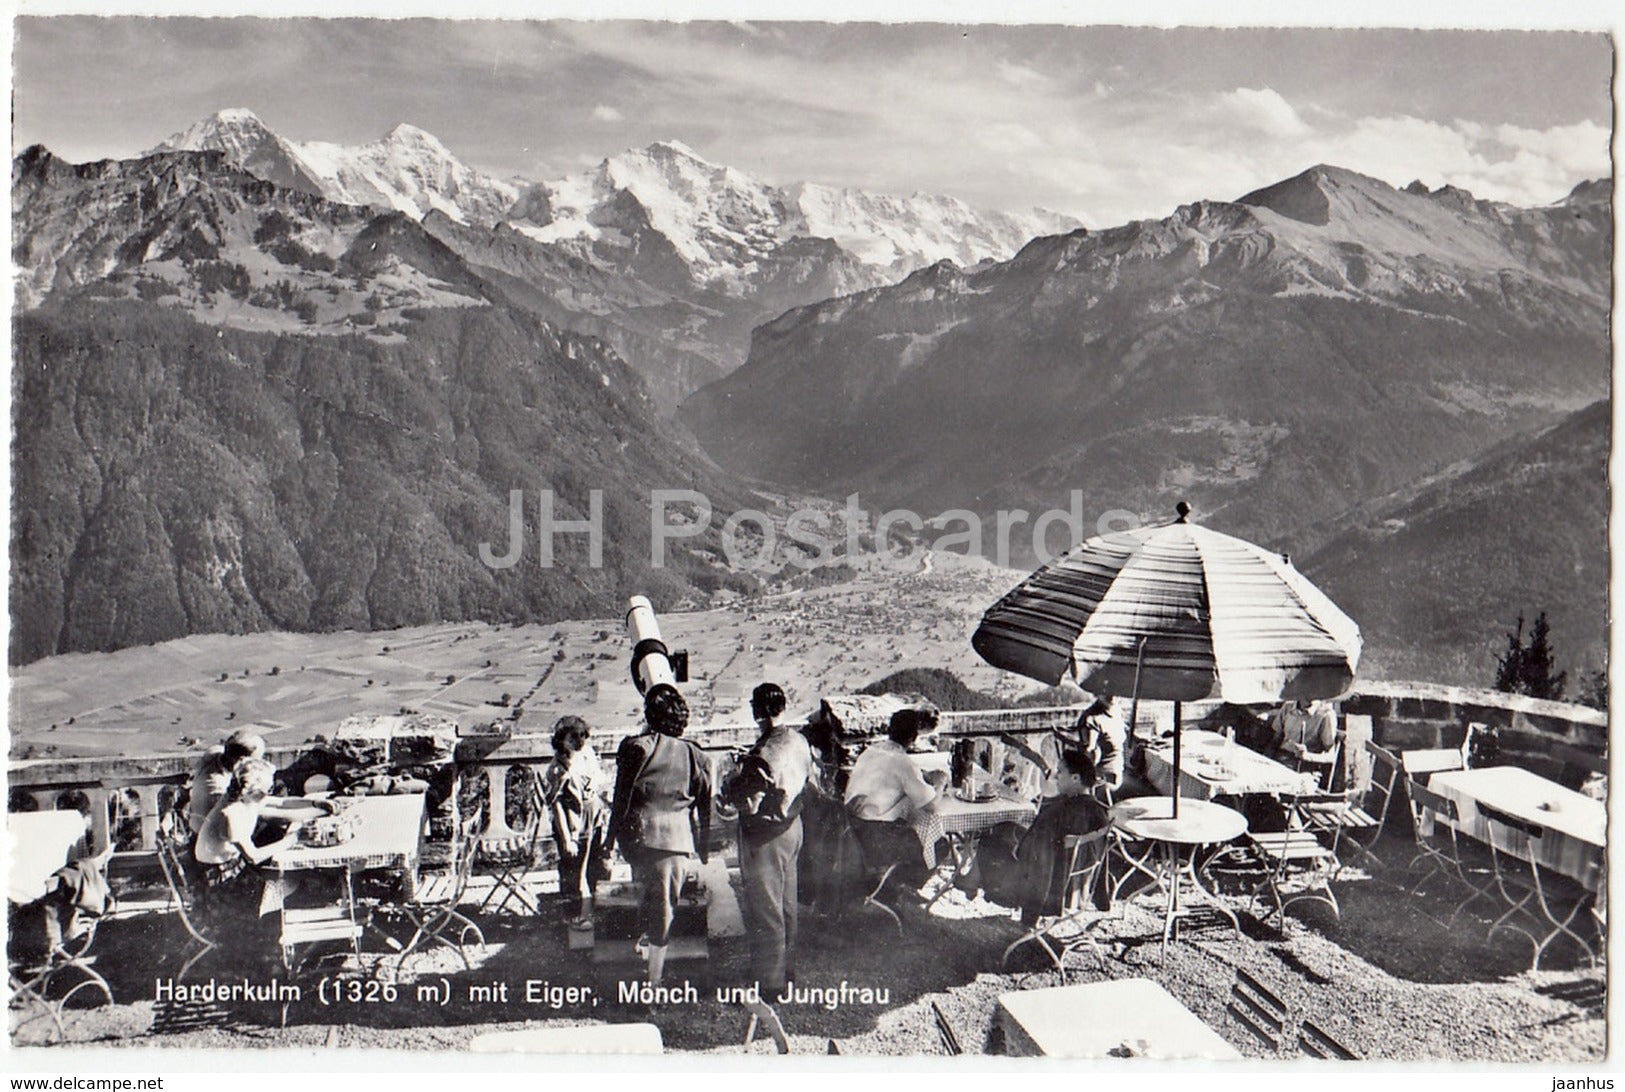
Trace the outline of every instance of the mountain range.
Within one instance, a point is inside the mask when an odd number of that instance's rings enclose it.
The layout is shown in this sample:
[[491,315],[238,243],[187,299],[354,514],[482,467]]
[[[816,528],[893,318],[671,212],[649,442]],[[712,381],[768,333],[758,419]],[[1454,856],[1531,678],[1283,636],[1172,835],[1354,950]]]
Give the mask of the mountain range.
[[[1036,239],[1010,260],[967,271],[942,262],[893,285],[795,309],[757,329],[747,364],[688,399],[680,414],[724,468],[811,490],[858,490],[917,511],[1066,508],[1069,490],[1082,489],[1090,504],[1163,518],[1181,497],[1226,528],[1302,551],[1305,530],[1349,507],[1607,394],[1611,213],[1606,189],[1583,188],[1559,205],[1524,210],[1478,201],[1458,190],[1402,190],[1339,168],[1320,167],[1236,201],[1188,204],[1166,219]],[[779,406],[820,427],[786,431]]]
[[[1106,231],[969,212],[955,202],[760,184],[671,143],[626,153],[551,184],[495,178],[461,164],[433,137],[405,125],[360,148],[288,142],[245,113],[226,111],[135,159],[72,165],[35,146],[13,160],[14,362],[12,661],[154,641],[191,632],[379,627],[451,618],[540,619],[609,614],[630,589],[671,603],[753,583],[720,562],[717,526],[730,511],[765,503],[745,482],[920,511],[1037,512],[1084,495],[1086,532],[1107,509],[1158,520],[1187,498],[1205,523],[1288,552],[1364,626],[1374,669],[1472,684],[1518,612],[1549,611],[1560,650],[1589,665],[1602,663],[1608,415],[1611,184],[1592,181],[1550,207],[1522,209],[1322,166],[1232,201],[1205,201]],[[554,569],[532,565],[539,489],[560,497],[558,519],[581,518],[591,489],[604,490],[606,556],[600,569],[566,548]],[[714,502],[714,524],[658,572],[647,564],[649,489],[697,488]],[[526,490],[526,563],[504,571],[482,566],[473,547],[505,542],[508,491]]]
[[1530,624],[1539,612],[1548,614],[1557,666],[1569,673],[1568,694],[1577,698],[1583,674],[1607,663],[1610,495],[1608,478],[1612,409],[1609,401],[1600,401],[1531,434],[1521,434],[1440,473],[1341,514],[1324,543],[1301,561],[1302,570],[1339,603],[1357,605],[1367,649],[1362,671],[1375,677],[1450,680],[1487,685],[1520,614]]
[[221,111],[164,141],[153,151],[216,151],[253,176],[335,202],[394,210],[421,221],[436,237],[493,278],[510,278],[545,289],[540,307],[558,321],[602,337],[640,372],[663,409],[744,361],[752,327],[794,306],[894,281],[940,259],[963,265],[1007,257],[1033,236],[1071,229],[1077,221],[1041,210],[1023,214],[974,209],[953,198],[921,194],[899,197],[803,182],[776,187],[707,161],[679,142],[664,142],[610,156],[589,170],[549,182],[497,178],[462,163],[434,135],[402,124],[376,141],[356,146],[294,141],[277,134],[247,109]]
[[[724,514],[752,498],[696,451],[692,438],[658,414],[642,382],[602,340],[563,329],[510,300],[406,214],[334,202],[249,175],[217,152],[161,152],[135,160],[71,165],[33,147],[13,161],[14,252],[22,294],[44,299],[18,315],[14,329],[10,660],[17,663],[58,652],[107,650],[205,631],[370,629],[441,620],[526,620],[612,613],[635,590],[667,603],[729,584],[714,527],[673,543],[667,567],[650,569],[648,489],[660,486],[698,489]],[[542,492],[554,498],[554,520],[586,520],[601,490],[602,557],[595,563],[581,535],[558,538],[554,565],[539,563]],[[478,544],[506,551],[511,490],[524,492],[522,563],[500,570],[481,563]]]
[[[1478,200],[1457,188],[1395,187],[1325,165],[1229,202],[1198,201],[1163,219],[1036,239],[1010,260],[966,271],[943,262],[892,285],[793,310],[758,329],[746,365],[687,399],[680,414],[724,468],[814,491],[861,492],[868,503],[923,513],[966,508],[983,519],[984,543],[1000,511],[1067,509],[1071,490],[1083,493],[1086,533],[1100,514],[1116,508],[1159,522],[1184,498],[1204,523],[1310,560],[1314,572],[1371,634],[1372,663],[1458,682],[1488,682],[1482,662],[1521,610],[1551,609],[1583,661],[1602,663],[1606,577],[1606,405],[1554,430],[1569,415],[1608,395],[1612,228],[1609,182],[1586,182],[1553,206],[1524,209]],[[1373,504],[1427,486],[1403,513]],[[787,430],[782,406],[819,427]],[[1013,557],[1032,541],[1018,522]]]

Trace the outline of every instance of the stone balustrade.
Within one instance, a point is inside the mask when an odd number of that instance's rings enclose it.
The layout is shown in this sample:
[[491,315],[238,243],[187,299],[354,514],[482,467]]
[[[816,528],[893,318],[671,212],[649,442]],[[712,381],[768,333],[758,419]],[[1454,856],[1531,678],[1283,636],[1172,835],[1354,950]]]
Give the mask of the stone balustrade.
[[[1607,715],[1582,706],[1485,691],[1422,684],[1365,683],[1340,701],[1342,713],[1371,716],[1374,740],[1396,749],[1459,746],[1470,722],[1480,721],[1500,728],[1501,759],[1566,784],[1576,785],[1588,771],[1607,771]],[[124,852],[151,852],[156,845],[159,817],[186,783],[198,755],[160,755],[17,761],[8,766],[8,808],[77,808],[89,815],[89,848],[99,850],[125,835]],[[487,773],[487,815],[500,825],[506,823],[509,768],[541,766],[551,759],[551,739],[541,735],[461,737],[455,758],[463,779]],[[1040,731],[1072,724],[1080,708],[1061,707],[945,713],[939,733],[948,737],[1006,731]],[[688,735],[715,759],[755,738],[753,724],[729,724],[692,729]],[[281,768],[297,757],[296,748],[274,748],[266,756]],[[1215,707],[1212,702],[1187,705],[1185,723],[1193,723]]]
[[1522,768],[1575,788],[1588,773],[1607,773],[1608,719],[1606,712],[1575,704],[1543,700],[1493,691],[1426,684],[1366,682],[1341,702],[1342,713],[1371,716],[1374,740],[1394,750],[1461,746],[1470,723],[1481,722],[1499,730],[1500,762]]

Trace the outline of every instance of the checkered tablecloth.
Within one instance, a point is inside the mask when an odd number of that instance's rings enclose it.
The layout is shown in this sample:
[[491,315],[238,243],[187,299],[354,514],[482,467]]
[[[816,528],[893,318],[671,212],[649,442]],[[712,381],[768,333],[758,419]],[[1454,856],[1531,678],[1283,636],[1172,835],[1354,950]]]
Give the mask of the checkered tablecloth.
[[934,807],[917,812],[910,823],[921,842],[923,856],[928,867],[936,867],[936,843],[946,837],[973,835],[1007,822],[1029,826],[1036,816],[1036,806],[1025,802],[1000,799],[983,802],[967,802],[954,797],[944,797],[937,800]]

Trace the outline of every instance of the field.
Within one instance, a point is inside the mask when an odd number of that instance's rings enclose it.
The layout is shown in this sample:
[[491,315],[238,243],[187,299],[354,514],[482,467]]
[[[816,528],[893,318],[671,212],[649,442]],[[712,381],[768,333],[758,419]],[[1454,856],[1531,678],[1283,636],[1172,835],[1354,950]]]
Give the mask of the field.
[[[9,709],[12,759],[192,752],[241,727],[254,727],[274,745],[295,745],[330,730],[348,716],[414,710],[472,724],[508,718],[517,734],[545,734],[564,713],[582,715],[596,730],[617,736],[637,726],[640,705],[628,671],[630,646],[620,618],[538,625],[446,624],[372,633],[204,635],[107,654],[65,654],[13,669]],[[1038,685],[996,670],[977,657],[968,640],[983,611],[1022,574],[939,553],[911,562],[906,573],[877,565],[842,584],[745,599],[707,610],[660,615],[668,646],[690,651],[691,680],[684,688],[696,726],[747,722],[747,699],[754,684],[771,679],[786,687],[792,716],[812,712],[821,695],[849,692],[905,666],[942,667],[974,687],[1014,698]]]

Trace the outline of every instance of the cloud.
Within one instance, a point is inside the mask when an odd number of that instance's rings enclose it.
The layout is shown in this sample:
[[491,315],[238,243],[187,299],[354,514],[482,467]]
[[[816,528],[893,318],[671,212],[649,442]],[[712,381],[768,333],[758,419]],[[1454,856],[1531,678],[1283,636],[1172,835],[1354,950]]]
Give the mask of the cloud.
[[1225,114],[1244,126],[1275,137],[1290,138],[1301,136],[1309,132],[1309,128],[1291,104],[1277,92],[1269,88],[1237,88],[1218,96],[1215,106],[1220,113]]
[[1033,89],[1041,88],[1049,84],[1049,77],[1024,64],[1006,60],[998,62],[996,69],[999,78],[1011,86]]
[[1610,132],[1589,120],[1577,124],[1537,130],[1507,125],[1497,126],[1494,139],[1520,152],[1526,152],[1548,160],[1570,171],[1602,173],[1609,158]]
[[[242,101],[292,139],[366,140],[409,116],[480,167],[550,178],[630,146],[671,138],[768,182],[810,181],[893,193],[936,192],[994,209],[1049,206],[1100,228],[1168,212],[1202,198],[1231,199],[1325,161],[1393,182],[1454,183],[1484,197],[1530,205],[1557,200],[1581,179],[1608,173],[1607,44],[1556,36],[1405,35],[1382,43],[1325,33],[1154,31],[979,26],[973,35],[946,24],[725,23],[593,20],[574,22],[197,21],[22,19],[17,42],[14,138],[89,157],[140,150],[225,104]],[[1403,45],[1407,63],[1389,62],[1376,45]]]

